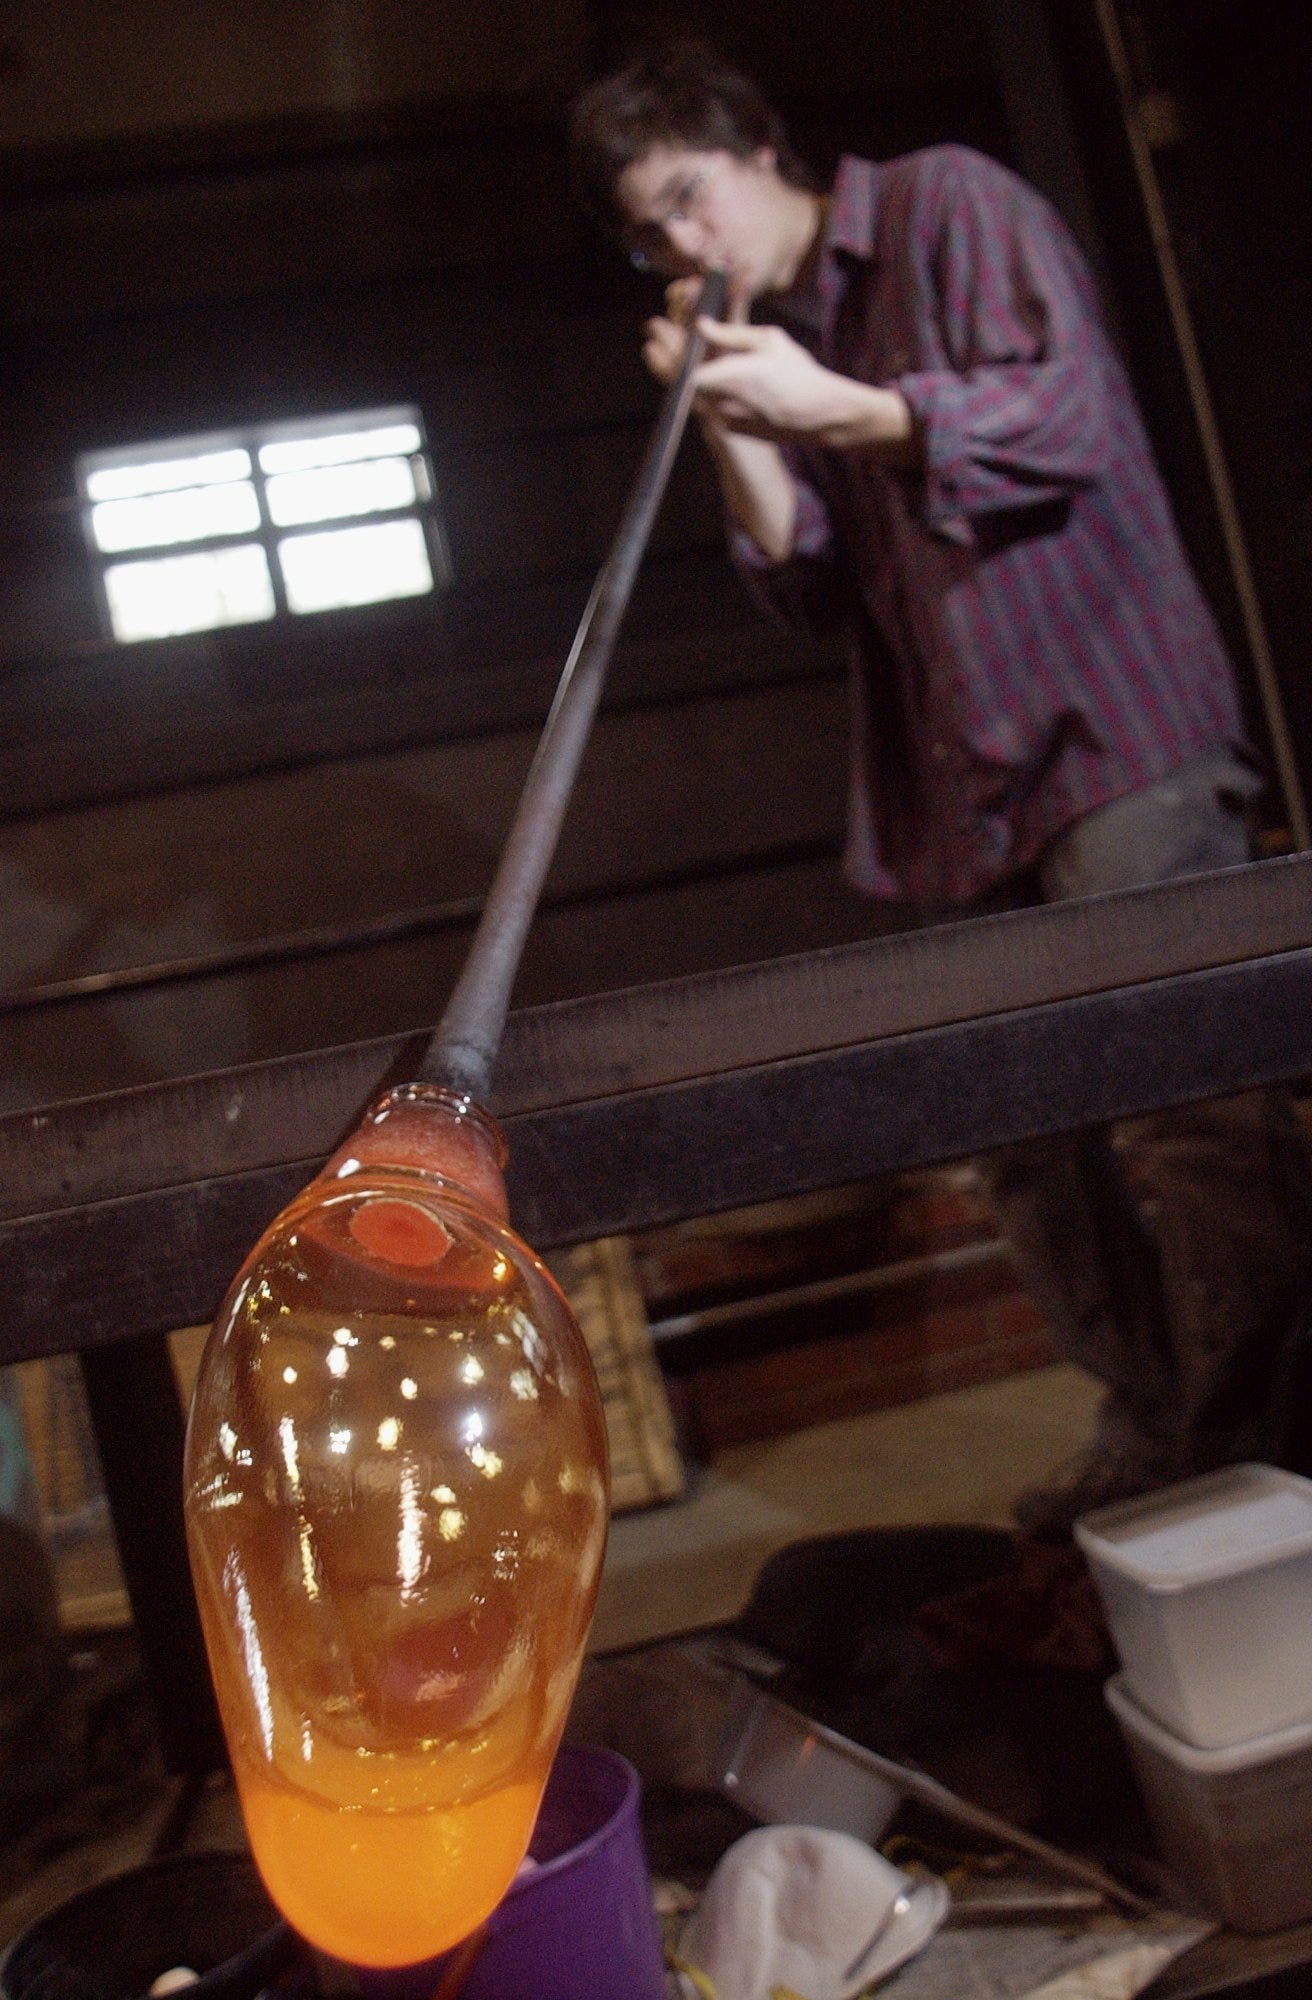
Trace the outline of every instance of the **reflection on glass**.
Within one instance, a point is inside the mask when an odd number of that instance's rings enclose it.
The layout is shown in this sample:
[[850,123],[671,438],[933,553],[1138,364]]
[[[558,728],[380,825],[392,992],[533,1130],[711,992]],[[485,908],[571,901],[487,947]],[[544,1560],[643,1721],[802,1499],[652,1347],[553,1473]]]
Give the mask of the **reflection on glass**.
[[608,1501],[604,1420],[588,1353],[566,1303],[538,1259],[505,1226],[498,1130],[466,1101],[422,1085],[392,1093],[257,1246],[220,1313],[201,1365],[188,1429],[186,1506],[193,1569],[208,1649],[248,1831],[266,1885],[291,1922],[318,1946],[357,1965],[409,1964],[447,1949],[477,1927],[501,1899],[523,1857],[577,1676],[604,1548]]
[[287,537],[278,546],[288,605],[293,612],[305,613],[419,595],[433,590],[434,582],[423,526],[416,518],[409,518],[393,522]]

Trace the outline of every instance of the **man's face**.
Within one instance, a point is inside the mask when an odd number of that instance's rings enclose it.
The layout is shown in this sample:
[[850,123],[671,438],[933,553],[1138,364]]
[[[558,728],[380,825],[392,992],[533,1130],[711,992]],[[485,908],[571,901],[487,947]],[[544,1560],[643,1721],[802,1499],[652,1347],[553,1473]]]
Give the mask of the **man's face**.
[[752,297],[777,287],[782,242],[780,197],[785,194],[772,149],[764,148],[745,159],[725,151],[701,151],[658,143],[621,173],[615,193],[625,221],[624,240],[635,260],[670,278],[697,275],[720,267]]

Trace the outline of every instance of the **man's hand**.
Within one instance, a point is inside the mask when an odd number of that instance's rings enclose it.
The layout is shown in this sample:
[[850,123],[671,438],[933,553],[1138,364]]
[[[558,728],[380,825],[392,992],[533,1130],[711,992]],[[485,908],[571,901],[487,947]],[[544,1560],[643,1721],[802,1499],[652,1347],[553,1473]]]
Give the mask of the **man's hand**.
[[698,410],[730,432],[781,442],[802,440],[837,448],[874,447],[892,464],[915,465],[920,457],[916,427],[909,405],[897,391],[873,387],[828,370],[782,328],[697,319],[713,356],[699,366],[693,378]]
[[[704,282],[701,275],[676,279],[665,290],[665,314],[647,321],[642,352],[646,364],[661,382],[667,384],[674,380],[682,365]],[[729,275],[724,324],[745,324],[750,304],[749,293]]]
[[710,354],[694,373],[694,412],[698,416],[733,518],[772,561],[781,562],[792,552],[797,514],[797,490],[778,445],[792,439],[840,448],[866,447],[889,466],[913,468],[924,462],[920,436],[910,408],[898,392],[873,388],[824,368],[782,329],[749,325],[750,293],[731,276],[725,318],[717,322],[697,315],[702,279],[682,277],[666,288],[666,313],[647,322],[643,351],[645,361],[657,378],[668,385],[680,373],[693,324],[705,336]]

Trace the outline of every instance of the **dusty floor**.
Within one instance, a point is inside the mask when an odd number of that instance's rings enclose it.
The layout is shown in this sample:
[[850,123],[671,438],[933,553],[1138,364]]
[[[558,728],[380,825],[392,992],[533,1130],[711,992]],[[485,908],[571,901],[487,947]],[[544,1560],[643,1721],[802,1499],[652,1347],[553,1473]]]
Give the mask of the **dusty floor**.
[[1055,1367],[801,1430],[765,1442],[729,1448],[693,1475],[688,1496],[677,1504],[615,1521],[593,1633],[593,1649],[604,1652],[727,1621],[742,1609],[764,1558],[791,1541],[852,1528],[933,1523],[1004,1524],[1016,1491],[1040,1478],[1080,1446],[1088,1431],[1098,1394],[1088,1379],[1072,1367]]

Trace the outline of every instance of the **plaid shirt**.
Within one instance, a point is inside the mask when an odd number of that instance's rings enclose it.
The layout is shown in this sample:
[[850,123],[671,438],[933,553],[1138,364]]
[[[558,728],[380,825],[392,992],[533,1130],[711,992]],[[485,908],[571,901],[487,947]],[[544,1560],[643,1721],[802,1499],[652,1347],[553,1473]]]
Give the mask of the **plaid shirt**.
[[742,533],[733,536],[736,557],[773,608],[819,630],[841,618],[857,636],[847,873],[867,893],[933,902],[967,899],[1031,862],[1050,839],[1079,816],[1211,749],[1246,749],[1230,665],[1186,558],[1123,368],[1104,330],[1090,275],[1063,223],[1036,192],[994,161],[952,144],[877,165],[850,157],[840,164],[821,255],[807,287],[775,302],[775,315],[835,371],[900,390],[921,425],[926,465],[916,472],[887,471],[871,452],[787,448],[799,498],[794,554],[774,565]]

